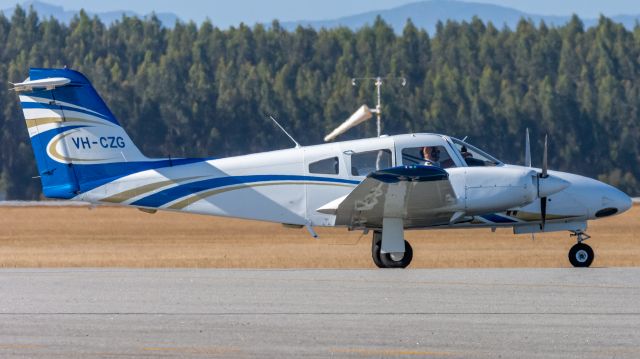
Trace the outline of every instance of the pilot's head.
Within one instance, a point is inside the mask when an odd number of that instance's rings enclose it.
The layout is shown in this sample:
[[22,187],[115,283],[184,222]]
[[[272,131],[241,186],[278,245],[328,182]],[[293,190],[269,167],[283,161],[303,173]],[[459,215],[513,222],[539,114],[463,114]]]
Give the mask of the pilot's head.
[[464,159],[465,158],[473,157],[471,153],[469,152],[468,151],[467,147],[463,145],[460,150],[461,153]]
[[439,161],[440,157],[440,150],[435,146],[427,146],[422,148],[422,155],[424,159],[430,161],[435,162]]

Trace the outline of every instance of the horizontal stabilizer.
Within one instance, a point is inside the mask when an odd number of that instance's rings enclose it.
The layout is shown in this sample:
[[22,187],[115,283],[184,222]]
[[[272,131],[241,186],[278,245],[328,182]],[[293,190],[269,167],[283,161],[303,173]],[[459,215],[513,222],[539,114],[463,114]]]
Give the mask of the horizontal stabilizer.
[[9,83],[15,86],[11,89],[17,92],[31,91],[34,89],[42,89],[51,90],[68,84],[72,81],[68,78],[60,77],[56,77],[52,78],[47,78],[43,79],[33,80],[28,79],[20,83]]
[[316,211],[320,213],[327,214],[335,215],[337,211],[339,206],[344,200],[347,196],[342,196],[324,205],[316,210]]

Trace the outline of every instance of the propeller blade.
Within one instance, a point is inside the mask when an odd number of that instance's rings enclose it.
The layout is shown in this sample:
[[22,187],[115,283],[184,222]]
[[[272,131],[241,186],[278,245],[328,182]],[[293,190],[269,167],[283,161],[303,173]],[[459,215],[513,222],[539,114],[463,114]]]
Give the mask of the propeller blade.
[[[555,187],[562,187],[567,186],[558,180],[557,177],[549,177],[548,172],[548,135],[545,135],[542,168],[542,172],[538,176],[538,195],[540,199],[541,220],[540,229],[544,232],[546,222],[547,208],[547,199],[546,195],[550,192],[549,189]],[[542,184],[543,179],[546,183]],[[552,183],[554,182],[554,178],[556,183]],[[542,193],[543,197],[540,197]]]
[[548,146],[547,135],[545,135],[543,158],[543,160],[541,178],[545,178],[548,177],[547,171],[548,169],[548,159],[547,161],[548,155]]
[[525,151],[525,166],[530,167],[532,166],[531,156],[530,143],[529,133],[529,129],[527,127],[526,132]]
[[544,231],[546,220],[547,199],[547,198],[548,197],[544,197],[540,198],[541,202],[540,201],[541,213],[541,227],[540,225],[541,231]]

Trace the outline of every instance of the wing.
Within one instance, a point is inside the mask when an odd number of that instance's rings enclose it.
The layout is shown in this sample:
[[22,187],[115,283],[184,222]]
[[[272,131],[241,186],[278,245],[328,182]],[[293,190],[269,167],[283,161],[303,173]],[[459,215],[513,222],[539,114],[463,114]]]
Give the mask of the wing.
[[373,172],[348,195],[322,207],[317,211],[336,215],[336,225],[343,225],[352,228],[381,228],[383,218],[403,218],[404,228],[415,228],[448,223],[455,211],[456,195],[448,178],[448,173],[439,167],[431,166],[417,166],[402,166]]

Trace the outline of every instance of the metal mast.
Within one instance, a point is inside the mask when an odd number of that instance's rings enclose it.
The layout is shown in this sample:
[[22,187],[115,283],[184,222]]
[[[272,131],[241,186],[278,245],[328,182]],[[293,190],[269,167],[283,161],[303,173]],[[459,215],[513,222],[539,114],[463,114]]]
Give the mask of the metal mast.
[[372,77],[352,78],[352,85],[356,86],[358,81],[375,81],[374,84],[376,88],[377,99],[377,103],[375,109],[369,111],[376,114],[377,122],[376,121],[377,131],[377,135],[379,138],[382,134],[382,116],[381,93],[381,88],[385,80],[386,81],[397,80],[401,80],[401,85],[404,87],[406,84],[406,78],[402,77],[389,77],[383,78],[379,76],[377,77]]

